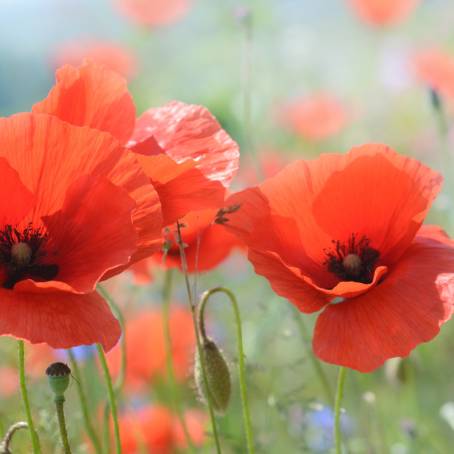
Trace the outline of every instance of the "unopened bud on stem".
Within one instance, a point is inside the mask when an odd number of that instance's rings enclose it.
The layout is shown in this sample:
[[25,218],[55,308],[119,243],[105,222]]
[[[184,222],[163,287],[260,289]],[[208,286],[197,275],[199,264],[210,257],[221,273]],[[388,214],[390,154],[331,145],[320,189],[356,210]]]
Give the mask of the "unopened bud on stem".
[[195,368],[194,373],[196,386],[200,397],[203,402],[211,401],[212,406],[216,413],[220,414],[224,414],[229,404],[231,392],[231,381],[229,368],[227,362],[218,346],[212,340],[207,338],[203,342],[201,346],[201,354],[203,354],[204,363],[206,375],[207,387],[205,384],[203,375],[202,366],[198,352],[195,357]]

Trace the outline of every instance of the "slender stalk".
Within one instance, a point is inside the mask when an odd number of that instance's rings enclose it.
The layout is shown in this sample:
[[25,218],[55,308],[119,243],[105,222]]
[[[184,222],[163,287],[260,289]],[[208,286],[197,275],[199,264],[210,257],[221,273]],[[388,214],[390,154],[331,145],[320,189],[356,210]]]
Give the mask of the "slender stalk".
[[[201,365],[203,382],[206,389],[209,389],[204,355],[202,353],[202,348],[201,339],[198,327],[196,310],[196,306],[194,300],[189,279],[187,263],[184,247],[181,235],[181,228],[179,223],[177,221],[177,242],[180,254],[181,265],[184,277],[188,300],[191,311],[196,340],[196,346]],[[214,440],[215,440],[216,450],[217,454],[222,454],[219,437],[217,429],[216,421],[210,395],[208,392],[207,401]]]
[[63,396],[55,397],[55,402],[60,433],[61,439],[63,445],[63,449],[65,454],[71,454],[71,450],[68,438],[64,410],[64,404],[65,400]]
[[68,354],[71,366],[71,369],[75,379],[84,422],[85,427],[88,435],[89,436],[95,450],[96,454],[102,454],[102,449],[100,441],[94,428],[91,419],[87,399],[83,385],[80,370],[72,349],[68,349]]
[[244,355],[242,329],[239,307],[234,293],[228,289],[223,287],[218,287],[207,291],[203,293],[200,303],[200,317],[199,319],[201,335],[204,340],[206,337],[204,320],[205,320],[204,314],[205,308],[210,297],[216,293],[224,293],[229,299],[234,312],[235,318],[237,339],[238,359],[238,367],[243,416],[246,439],[248,451],[249,454],[254,454],[255,450],[254,445],[254,439],[247,392]]
[[182,409],[181,396],[180,391],[176,382],[174,364],[172,354],[172,341],[170,327],[170,306],[173,278],[173,270],[169,267],[165,273],[162,293],[163,307],[162,305],[163,315],[163,322],[166,358],[166,365],[168,377],[172,391],[172,406],[179,420],[183,430],[185,438],[191,451],[194,452],[194,445],[190,435]]
[[345,378],[347,369],[344,367],[340,367],[339,369],[336,394],[334,412],[335,412],[334,417],[335,417],[334,424],[334,435],[336,451],[336,454],[342,454],[342,444],[341,421],[341,407],[344,391]]
[[[120,308],[116,303],[114,299],[108,291],[103,285],[98,284],[97,289],[101,296],[106,300],[119,323],[123,334],[120,339],[120,345],[121,357],[120,370],[117,378],[113,386],[115,400],[121,392],[126,378],[127,360],[127,346],[124,316]],[[108,401],[105,406],[104,411],[104,448],[106,452],[110,453],[110,443],[111,441],[110,437],[111,433],[110,429],[109,420],[111,408]]]
[[[442,97],[435,90],[431,89],[430,92],[430,96],[432,111],[437,125],[440,153],[438,153],[439,162],[438,164],[439,170],[443,173],[445,178],[444,183],[444,192],[450,195],[454,193],[454,180],[451,172],[443,172],[447,169],[451,169],[453,165],[453,160],[449,142],[449,122],[446,114]],[[448,220],[451,230],[454,226],[454,215],[453,210],[448,210]]]
[[243,43],[242,62],[241,67],[243,116],[242,120],[243,124],[244,144],[244,148],[251,156],[256,169],[257,178],[262,179],[264,175],[263,169],[260,161],[258,157],[252,133],[252,89],[253,85],[252,76],[253,59],[252,61],[253,33],[253,15],[250,8],[246,7],[239,13],[239,20],[240,26],[243,32]]
[[0,444],[0,453],[5,454],[10,453],[10,446],[13,437],[16,432],[21,429],[27,429],[29,425],[25,422],[21,421],[16,423],[9,427],[3,439]]
[[110,421],[110,407],[108,403],[106,403],[104,407],[103,418],[103,441],[104,453],[110,454],[111,444],[111,433],[109,421]]
[[436,117],[437,125],[439,131],[439,135],[444,138],[446,137],[449,131],[448,121],[447,120],[442,98],[441,98],[439,93],[435,89],[430,89],[430,99],[432,108],[434,113]]
[[25,352],[24,341],[20,340],[18,341],[19,363],[19,369],[20,385],[23,402],[26,413],[27,422],[32,442],[33,450],[33,454],[41,454],[41,450],[39,438],[34,425],[32,417],[25,376]]
[[117,409],[116,398],[109,369],[107,363],[105,355],[103,348],[100,344],[97,344],[98,355],[105,378],[106,384],[108,391],[108,396],[110,408],[114,425],[114,433],[116,449],[116,454],[120,454],[122,453],[120,433],[118,419]]
[[100,294],[107,302],[113,313],[117,319],[120,325],[123,334],[120,339],[121,361],[120,367],[120,371],[116,381],[114,385],[115,392],[118,393],[122,390],[125,380],[126,376],[127,360],[127,350],[125,330],[125,322],[123,314],[120,308],[116,303],[114,299],[107,290],[104,286],[98,284],[97,289]]
[[299,311],[295,308],[294,313],[295,317],[294,317],[300,331],[307,357],[310,359],[313,368],[319,379],[324,391],[327,403],[332,404],[334,403],[334,395],[330,384],[327,376],[322,365],[315,355],[313,354],[312,350],[308,344],[309,342],[309,334],[306,326],[301,316]]

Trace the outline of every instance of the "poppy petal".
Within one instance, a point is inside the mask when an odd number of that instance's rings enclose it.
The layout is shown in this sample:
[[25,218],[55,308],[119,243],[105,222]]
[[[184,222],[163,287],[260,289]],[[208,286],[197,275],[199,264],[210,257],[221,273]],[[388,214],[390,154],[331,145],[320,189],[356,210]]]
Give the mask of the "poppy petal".
[[272,252],[266,252],[250,249],[248,257],[254,267],[256,273],[267,278],[273,290],[279,295],[286,298],[303,312],[308,313],[317,312],[328,303],[328,299],[322,294],[306,283],[300,270],[297,268],[286,265],[278,255]]
[[452,298],[454,287],[454,246],[446,241],[446,236],[438,235],[432,230],[427,236],[423,229],[408,250],[380,284],[361,296],[340,303],[328,305],[318,318],[315,329],[313,343],[315,353],[324,361],[352,368],[362,372],[369,372],[382,365],[385,360],[394,357],[405,357],[420,343],[429,341],[438,334],[440,327],[451,315],[453,309]]
[[[441,187],[442,179],[441,175],[415,160],[399,155],[384,145],[366,145],[352,150],[342,173],[335,173],[326,180],[323,188],[313,201],[313,212],[317,223],[332,239],[346,241],[354,232],[360,239],[363,235],[371,240],[371,246],[380,251],[380,259],[388,265],[392,264],[406,249],[412,241]],[[356,231],[350,231],[353,225]],[[337,204],[333,208],[333,200]],[[367,169],[374,169],[369,173]]]
[[155,189],[159,195],[162,208],[163,222],[164,226],[174,223],[190,212],[210,208],[218,208],[223,204],[224,200],[225,189],[220,182],[211,180],[208,178],[198,169],[193,161],[187,161],[182,164],[178,164],[169,157],[165,155],[148,156],[137,154],[136,156],[144,171],[149,177]]
[[127,263],[135,250],[137,242],[136,233],[132,224],[131,213],[135,206],[135,202],[129,196],[125,190],[117,187],[107,180],[86,176],[80,178],[70,187],[63,206],[60,211],[43,219],[48,229],[50,241],[49,249],[57,251],[55,256],[46,258],[57,263],[59,267],[57,279],[66,283],[79,292],[92,292],[100,278],[109,270],[117,266]]
[[[200,241],[196,239],[189,244],[185,251],[188,268],[189,273],[198,271],[203,272],[214,268],[228,257],[234,247],[239,246],[239,240],[222,226],[217,224],[211,224],[200,232]],[[182,266],[178,256],[178,261],[177,266]]]
[[332,289],[328,289],[320,287],[311,279],[305,275],[304,278],[305,282],[332,299],[337,297],[344,298],[352,298],[360,295],[368,291],[373,287],[379,284],[388,271],[387,266],[379,266],[375,269],[371,283],[365,283],[353,281],[342,281],[337,283]]
[[88,345],[100,342],[106,351],[110,350],[117,342],[121,333],[119,323],[112,314],[106,302],[95,292],[88,294],[80,295],[63,292],[27,293],[0,289],[0,311],[2,315],[0,319],[0,335],[11,335],[18,338],[25,339],[33,343],[46,343],[55,348],[69,348],[79,345]]
[[12,167],[16,169],[36,198],[37,202],[34,208],[33,221],[39,223],[42,216],[51,215],[62,208],[68,187],[82,175],[107,178],[116,185],[124,188],[137,203],[132,215],[134,226],[139,236],[138,249],[132,258],[132,262],[145,257],[160,249],[162,221],[159,198],[149,179],[143,172],[133,153],[122,147],[118,141],[109,134],[84,127],[76,127],[55,117],[43,114],[23,113],[0,119],[0,155],[6,158]]
[[229,196],[223,205],[225,207],[233,207],[237,205],[238,209],[227,216],[228,220],[225,224],[225,226],[247,244],[252,243],[258,239],[252,235],[257,225],[263,224],[265,219],[270,218],[270,206],[265,196],[258,187],[253,187],[233,194]]
[[0,230],[6,224],[14,225],[19,223],[31,210],[35,200],[33,195],[25,186],[21,181],[18,172],[11,167],[6,159],[0,157],[0,176],[2,183],[2,191],[5,196],[0,197]]
[[33,113],[45,113],[55,116],[76,126],[86,126],[110,133],[124,144],[130,138],[134,128],[135,120],[135,107],[131,96],[128,91],[126,80],[118,74],[103,66],[91,62],[87,62],[78,67],[66,65],[56,71],[56,83],[45,99],[33,106]]
[[387,265],[398,259],[412,241],[441,186],[442,176],[415,160],[401,156],[385,145],[370,144],[355,148],[346,154],[325,154],[315,161],[298,161],[288,166],[278,174],[261,185],[260,189],[269,203],[271,213],[275,213],[283,217],[297,220],[305,254],[317,263],[323,263],[326,258],[326,250],[332,248],[332,240],[346,242],[354,233],[359,239],[364,236],[371,240],[371,247],[380,251],[380,259]]
[[[132,216],[133,223],[138,235],[138,248],[131,258],[131,264],[148,257],[162,248],[162,236],[163,216],[160,195],[147,176],[138,162],[134,153],[125,152],[115,166],[109,173],[108,177],[114,184],[127,190],[129,194],[136,202],[136,207],[133,211]],[[123,266],[109,272],[104,278],[117,274],[127,267]]]
[[221,182],[227,188],[238,169],[239,161],[239,151],[238,146],[221,127],[213,115],[204,107],[197,105],[191,105],[176,101],[172,101],[162,107],[149,109],[137,121],[133,136],[128,146],[133,147],[153,137],[166,154],[172,158],[175,162],[180,163],[190,160],[194,161],[197,169],[208,179]]

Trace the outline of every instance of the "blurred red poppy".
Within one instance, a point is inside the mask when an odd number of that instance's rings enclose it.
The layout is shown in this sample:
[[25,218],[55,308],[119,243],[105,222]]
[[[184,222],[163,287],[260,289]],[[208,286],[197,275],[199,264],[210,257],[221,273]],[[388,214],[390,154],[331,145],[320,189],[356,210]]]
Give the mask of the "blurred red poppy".
[[249,160],[242,163],[239,174],[238,179],[241,183],[242,187],[246,187],[258,184],[261,180],[272,177],[280,171],[283,167],[289,163],[290,157],[284,150],[266,149],[257,151],[255,159],[251,159],[248,155]]
[[[33,343],[46,343],[55,348],[66,348],[83,344],[102,343],[105,349],[110,349],[118,340],[120,333],[118,323],[103,300],[95,291],[96,285],[107,272],[126,265],[137,249],[138,241],[134,221],[146,215],[145,207],[153,207],[159,210],[159,201],[139,165],[114,137],[93,129],[74,126],[53,116],[24,113],[0,119],[0,174],[5,195],[0,202],[0,333],[26,339]],[[136,197],[138,192],[147,195],[141,199]]]
[[135,21],[140,24],[153,26],[166,25],[176,22],[184,17],[188,12],[193,2],[192,0],[115,0],[121,12]]
[[110,69],[117,72],[125,77],[130,77],[136,74],[137,66],[137,62],[135,57],[130,50],[128,50],[120,45],[114,43],[97,41],[71,41],[63,44],[59,46],[55,53],[53,60],[55,67],[59,67],[68,64],[75,66],[83,64],[85,60],[90,60],[100,65],[104,65]]
[[[127,363],[126,384],[129,389],[136,390],[146,387],[155,379],[166,374],[166,354],[163,324],[162,311],[157,309],[143,311],[127,322],[126,327]],[[189,310],[173,305],[170,315],[170,332],[172,340],[172,355],[176,376],[180,381],[188,377],[193,352],[195,339],[193,329],[192,315]],[[117,375],[120,369],[121,359],[121,352],[118,346],[108,353],[108,362],[113,374]]]
[[37,379],[41,379],[45,377],[45,371],[48,366],[57,360],[56,354],[56,350],[50,347],[46,344],[40,343],[42,344],[38,344],[30,345],[28,349],[27,347],[26,354],[27,374],[32,378]]
[[[57,71],[57,82],[46,99],[34,106],[34,111],[54,115],[72,124],[83,125],[110,133],[131,149],[134,160],[138,160],[159,196],[164,220],[156,213],[151,217],[149,208],[143,208],[141,221],[148,221],[139,229],[140,246],[138,252],[132,257],[133,262],[145,257],[160,248],[161,228],[173,223],[191,211],[219,207],[224,201],[225,189],[237,171],[239,158],[238,146],[221,127],[214,117],[203,107],[174,101],[162,107],[148,110],[135,123],[135,108],[124,79],[106,68],[92,63],[87,63],[78,68],[66,66]],[[150,194],[140,193],[145,199]]]
[[249,257],[257,273],[266,277],[276,293],[287,298],[302,311],[308,313],[322,311],[317,320],[313,342],[315,352],[322,360],[366,372],[371,371],[391,357],[407,356],[419,343],[429,341],[438,334],[440,327],[451,315],[453,305],[452,288],[454,273],[454,249],[452,241],[437,227],[420,227],[441,185],[442,177],[417,161],[400,155],[383,145],[364,145],[344,154],[326,154],[313,161],[298,161],[288,166],[281,172],[257,187],[232,196],[229,202],[242,204],[240,210],[232,214],[228,225],[249,245]]
[[[209,210],[193,211],[181,219],[181,234],[185,249],[185,254],[189,273],[210,271],[215,268],[228,257],[234,248],[241,248],[242,244],[238,238],[227,230],[224,226],[216,222],[216,217],[220,210]],[[169,247],[166,253],[158,253],[150,258],[133,265],[131,269],[137,282],[146,284],[152,280],[152,269],[157,266],[168,268],[181,268],[181,262],[179,250],[175,237],[175,229],[169,230],[166,234]]]
[[[140,409],[126,412],[121,415],[119,420],[121,435],[121,443],[122,451],[126,454],[135,454],[139,452],[158,454],[173,454],[179,449],[187,447],[186,440],[182,434],[178,418],[171,413],[167,408],[160,406],[147,406]],[[193,410],[186,413],[185,418],[189,434],[195,446],[201,446],[205,440],[204,429],[206,419],[205,415],[201,412]]]
[[326,93],[320,93],[301,98],[289,103],[282,108],[281,119],[284,125],[291,129],[296,133],[310,140],[320,140],[328,138],[340,132],[345,126],[348,120],[348,116],[342,104],[333,96]]
[[16,396],[19,389],[19,377],[17,369],[13,367],[7,366],[0,366],[0,398],[7,398],[12,396]]
[[398,23],[406,19],[420,2],[420,0],[348,0],[352,7],[361,19],[370,24],[377,25],[386,25]]
[[414,55],[413,65],[416,76],[424,83],[441,95],[453,100],[454,100],[454,56],[436,49],[430,49]]

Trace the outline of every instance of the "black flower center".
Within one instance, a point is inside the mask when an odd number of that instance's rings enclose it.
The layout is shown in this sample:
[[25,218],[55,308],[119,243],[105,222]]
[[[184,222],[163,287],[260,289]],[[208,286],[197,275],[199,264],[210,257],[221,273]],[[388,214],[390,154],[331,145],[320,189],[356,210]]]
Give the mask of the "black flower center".
[[327,257],[324,263],[327,267],[329,271],[344,281],[353,281],[365,283],[371,283],[376,264],[379,257],[379,251],[370,246],[370,240],[364,236],[358,241],[353,233],[345,243],[338,240],[332,240],[333,248],[325,251]]
[[30,278],[37,281],[46,281],[54,279],[58,272],[58,266],[55,264],[49,264],[43,263],[45,255],[43,247],[47,240],[47,237],[41,228],[35,229],[32,225],[28,225],[25,229],[20,230],[10,225],[6,225],[0,232],[0,267],[2,274],[0,285],[4,288],[11,289],[19,281]]

